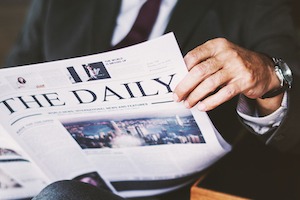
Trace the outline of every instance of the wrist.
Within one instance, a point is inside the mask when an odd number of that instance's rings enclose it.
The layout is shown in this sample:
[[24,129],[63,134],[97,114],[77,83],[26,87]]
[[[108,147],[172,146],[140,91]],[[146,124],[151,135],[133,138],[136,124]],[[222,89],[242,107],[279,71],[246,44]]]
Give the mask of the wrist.
[[292,80],[292,73],[289,67],[282,59],[272,58],[273,63],[272,70],[272,77],[273,77],[270,85],[271,89],[262,96],[261,99],[263,99],[275,97],[285,92],[291,88]]

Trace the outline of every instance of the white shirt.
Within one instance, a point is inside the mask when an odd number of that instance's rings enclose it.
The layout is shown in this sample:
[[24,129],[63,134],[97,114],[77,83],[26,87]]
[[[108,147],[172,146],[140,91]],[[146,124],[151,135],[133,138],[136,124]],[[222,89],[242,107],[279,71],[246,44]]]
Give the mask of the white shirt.
[[[128,33],[133,25],[140,9],[142,5],[147,1],[145,0],[122,0],[120,12],[117,18],[116,26],[114,31],[112,40],[110,44],[114,45],[121,41]],[[263,134],[267,132],[271,128],[279,125],[284,117],[287,110],[287,94],[285,94],[282,102],[281,107],[271,114],[263,117],[258,117],[257,115],[251,116],[244,113],[237,109],[237,113],[243,118],[245,123],[252,127],[257,134]],[[158,16],[151,33],[149,39],[152,39],[156,37],[161,36],[164,32],[166,28],[170,18],[172,11],[176,4],[178,0],[162,0],[161,6],[159,11]]]

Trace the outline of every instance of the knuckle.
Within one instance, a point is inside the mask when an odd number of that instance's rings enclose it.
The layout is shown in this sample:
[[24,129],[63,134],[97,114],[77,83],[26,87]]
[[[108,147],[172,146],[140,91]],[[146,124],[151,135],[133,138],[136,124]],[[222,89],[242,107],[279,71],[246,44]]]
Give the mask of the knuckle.
[[194,92],[190,93],[187,99],[191,105],[192,104],[193,104],[198,101],[199,97],[198,99],[199,96],[197,92],[196,91],[192,91]]
[[253,98],[255,95],[254,91],[251,89],[248,90],[248,92],[247,90],[245,95],[250,98]]
[[211,69],[212,71],[215,67],[216,66],[216,62],[212,59],[207,59],[206,61],[202,62],[193,68],[195,68],[195,71],[196,75],[200,76],[204,76],[208,73],[211,73]]
[[206,61],[202,63],[206,68],[215,66],[216,65],[216,61],[215,63],[214,59],[207,59]]
[[243,62],[242,61],[242,60],[238,52],[232,49],[229,51],[228,50],[229,56],[230,58],[234,59],[239,63]]
[[192,52],[188,52],[185,56],[185,60],[188,60],[193,63],[194,62],[197,60],[197,56],[195,52],[191,51]]
[[205,75],[205,67],[206,69],[205,64],[200,64],[202,65],[196,65],[191,72],[191,75],[194,77],[201,77],[204,73]]
[[214,41],[218,46],[223,47],[227,47],[229,43],[229,41],[225,38],[219,37],[221,38],[218,38],[214,39]]
[[221,44],[227,44],[228,42],[229,41],[225,38],[221,37],[217,38],[216,37],[216,41],[220,43]]
[[204,46],[208,48],[206,49],[215,49],[218,44],[219,43],[215,40],[217,39],[211,39],[213,40],[209,40],[204,43]]
[[216,89],[218,85],[217,82],[218,84],[218,77],[213,76],[205,80],[206,86],[206,87],[211,89],[212,90]]
[[234,87],[225,87],[224,90],[225,95],[228,97],[232,97],[236,95],[237,93],[237,89]]
[[206,78],[207,83],[207,87],[211,89],[211,90],[215,90],[219,87],[225,82],[226,82],[226,73],[223,71],[221,70],[211,76],[207,79]]

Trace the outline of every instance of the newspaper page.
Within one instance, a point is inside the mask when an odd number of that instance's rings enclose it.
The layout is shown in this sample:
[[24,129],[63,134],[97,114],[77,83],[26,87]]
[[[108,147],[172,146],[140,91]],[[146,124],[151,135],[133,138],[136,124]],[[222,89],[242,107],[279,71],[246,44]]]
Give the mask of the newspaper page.
[[26,154],[15,142],[8,134],[4,134],[6,132],[1,125],[0,128],[0,199],[18,199],[29,198],[38,193],[49,182],[44,175],[35,164],[31,162]]
[[77,179],[96,185],[105,183],[112,191],[124,197],[129,197],[153,195],[173,190],[192,181],[195,175],[215,162],[229,151],[231,147],[227,144],[215,130],[207,114],[194,108],[186,109],[182,103],[174,102],[172,96],[173,90],[178,82],[182,79],[187,72],[181,53],[172,32],[156,39],[126,48],[100,54],[8,69],[2,69],[0,75],[0,111],[1,123],[10,134],[27,153],[48,178],[50,182],[65,179]]

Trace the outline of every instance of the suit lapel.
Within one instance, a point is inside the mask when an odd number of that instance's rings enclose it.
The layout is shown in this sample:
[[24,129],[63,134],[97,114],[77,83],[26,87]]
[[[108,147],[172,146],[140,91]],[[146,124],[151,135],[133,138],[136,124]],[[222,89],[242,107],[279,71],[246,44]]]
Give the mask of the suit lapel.
[[174,10],[169,23],[167,27],[166,32],[174,32],[179,44],[180,48],[185,52],[188,51],[185,49],[187,42],[187,40],[188,42],[192,33],[193,33],[194,27],[200,24],[202,16],[205,14],[214,1],[215,0],[178,0],[178,2]]
[[120,8],[121,0],[108,0],[106,1],[94,0],[94,16],[93,35],[91,39],[92,42],[93,40],[93,44],[92,48],[94,52],[101,52],[106,51],[110,48],[110,44],[118,13]]

